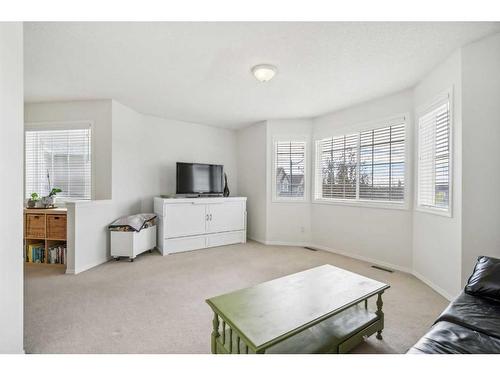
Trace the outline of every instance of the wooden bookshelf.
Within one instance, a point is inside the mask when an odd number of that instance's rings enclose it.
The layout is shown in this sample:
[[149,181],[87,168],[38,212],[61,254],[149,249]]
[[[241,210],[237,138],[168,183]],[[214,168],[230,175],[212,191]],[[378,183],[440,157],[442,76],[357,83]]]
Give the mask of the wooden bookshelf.
[[[30,245],[39,244],[43,246],[44,252],[44,263],[28,262],[31,264],[42,264],[64,266],[66,265],[62,263],[49,263],[49,248],[59,244],[63,245],[67,248],[67,208],[40,209],[26,208],[24,212],[24,256],[27,263],[28,259],[27,253]],[[63,260],[66,261],[66,253]]]

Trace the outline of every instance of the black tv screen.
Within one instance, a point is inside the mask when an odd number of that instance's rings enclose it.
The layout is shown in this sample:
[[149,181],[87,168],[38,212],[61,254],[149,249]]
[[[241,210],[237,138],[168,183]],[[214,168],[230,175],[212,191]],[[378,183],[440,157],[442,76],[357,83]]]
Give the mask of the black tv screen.
[[223,166],[219,165],[192,163],[185,163],[177,162],[177,181],[176,194],[218,194],[223,193]]

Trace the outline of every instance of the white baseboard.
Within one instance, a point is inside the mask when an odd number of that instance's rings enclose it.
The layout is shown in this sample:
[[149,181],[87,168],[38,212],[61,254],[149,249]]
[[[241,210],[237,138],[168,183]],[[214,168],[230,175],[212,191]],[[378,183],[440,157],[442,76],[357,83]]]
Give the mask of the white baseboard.
[[451,294],[446,291],[432,282],[428,279],[422,275],[415,271],[411,273],[418,279],[427,285],[432,289],[441,295],[449,301],[453,300],[455,298]]
[[387,268],[396,270],[407,273],[412,274],[412,270],[406,267],[401,266],[394,264],[367,257],[343,251],[341,251],[327,247],[319,245],[310,245],[310,247],[334,253],[340,255],[356,259],[377,265]]
[[250,240],[263,244],[267,244],[264,242],[266,241],[262,239],[249,236],[248,235],[248,240]]
[[258,238],[252,237],[248,237],[249,240],[252,240],[260,243],[266,245],[283,246],[304,247],[310,246],[310,243],[306,242],[298,242],[278,241],[270,241]]
[[254,238],[250,238],[250,239],[266,245],[286,246],[305,247],[309,247],[320,250],[326,251],[340,255],[363,261],[384,267],[413,275],[449,301],[451,301],[455,297],[417,272],[409,268],[367,257],[351,253],[330,248],[325,246],[305,243],[297,242],[267,241]]
[[[78,274],[85,271],[95,267],[99,265],[107,262],[113,258],[109,257],[106,257],[88,264],[84,266],[78,268],[78,270],[73,270],[73,274]],[[67,273],[69,273],[68,271],[67,269]]]
[[275,241],[264,241],[266,242],[262,242],[267,245],[282,246],[304,247],[310,246],[310,244],[305,242],[295,242]]
[[346,252],[340,251],[327,247],[313,244],[305,242],[297,242],[275,241],[268,241],[260,239],[248,237],[250,239],[265,245],[283,246],[304,247],[308,247],[329,252],[348,257],[360,260],[378,265],[383,267],[392,269],[411,274],[413,274],[411,269],[390,263]]

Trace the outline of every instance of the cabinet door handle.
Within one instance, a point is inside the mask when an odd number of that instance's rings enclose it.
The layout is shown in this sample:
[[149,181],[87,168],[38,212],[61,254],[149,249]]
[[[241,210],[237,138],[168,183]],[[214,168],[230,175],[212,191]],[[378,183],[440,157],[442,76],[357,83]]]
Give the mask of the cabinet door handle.
[[209,221],[209,214],[206,214],[206,221]]
[[212,214],[210,214],[210,221],[212,221]]

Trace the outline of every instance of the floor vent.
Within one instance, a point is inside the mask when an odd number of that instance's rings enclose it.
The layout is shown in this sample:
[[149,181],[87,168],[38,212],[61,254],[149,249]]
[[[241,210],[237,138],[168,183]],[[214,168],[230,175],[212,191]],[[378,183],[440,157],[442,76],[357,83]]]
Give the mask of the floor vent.
[[317,249],[310,247],[303,247],[306,249],[312,251],[317,251]]
[[374,265],[371,266],[371,267],[376,269],[391,273],[395,272],[394,271],[390,269],[385,268],[380,266]]

